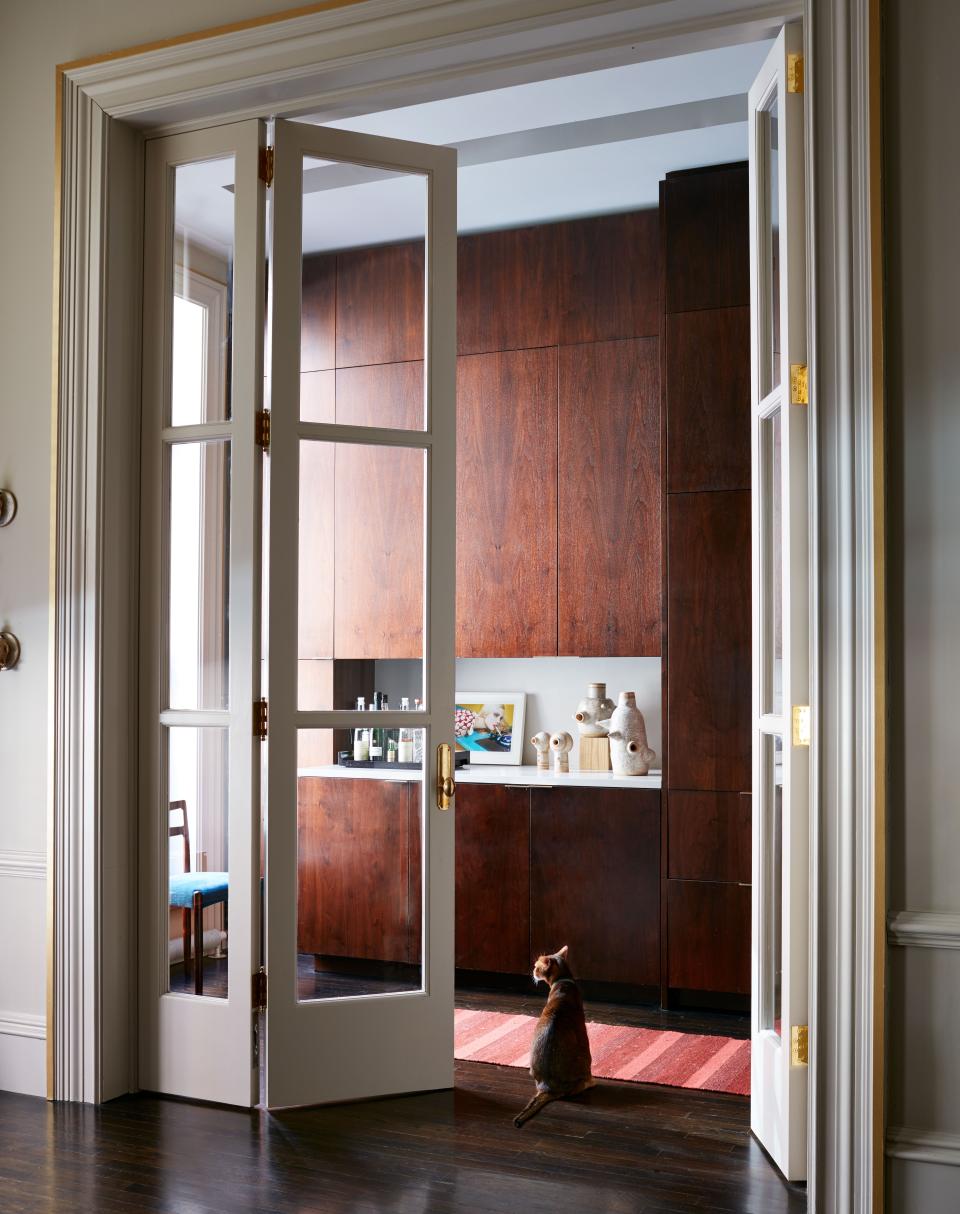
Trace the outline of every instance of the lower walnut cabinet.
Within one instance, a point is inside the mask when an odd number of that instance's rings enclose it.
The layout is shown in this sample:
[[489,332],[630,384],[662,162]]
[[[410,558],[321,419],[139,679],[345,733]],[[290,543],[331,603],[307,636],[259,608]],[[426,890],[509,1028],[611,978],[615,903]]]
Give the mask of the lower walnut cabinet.
[[463,970],[527,974],[536,955],[568,945],[574,974],[586,981],[652,989],[659,985],[659,873],[660,797],[656,789],[536,788],[461,784],[457,794],[457,967]]
[[530,953],[530,821],[528,789],[508,786],[459,784],[456,795],[455,812],[456,876],[456,916],[455,949],[457,969],[517,974],[533,969]]
[[298,952],[319,956],[371,960],[394,963],[419,963],[421,950],[421,865],[419,784],[354,778],[301,777],[298,781]]

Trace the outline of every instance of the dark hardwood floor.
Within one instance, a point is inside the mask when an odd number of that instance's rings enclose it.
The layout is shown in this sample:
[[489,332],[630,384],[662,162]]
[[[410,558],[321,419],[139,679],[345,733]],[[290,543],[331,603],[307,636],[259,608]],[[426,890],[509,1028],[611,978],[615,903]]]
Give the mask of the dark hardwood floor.
[[510,1120],[530,1095],[530,1078],[519,1070],[458,1062],[455,1090],[271,1115],[135,1095],[99,1107],[49,1104],[34,1098],[0,1094],[0,1176],[3,1214],[155,1211],[164,1214],[330,1214],[482,1212],[486,1214],[643,1214],[715,1211],[719,1214],[797,1214],[807,1209],[804,1188],[785,1184],[748,1133],[748,1102],[737,1097],[604,1082],[578,1099],[552,1105],[520,1132]]

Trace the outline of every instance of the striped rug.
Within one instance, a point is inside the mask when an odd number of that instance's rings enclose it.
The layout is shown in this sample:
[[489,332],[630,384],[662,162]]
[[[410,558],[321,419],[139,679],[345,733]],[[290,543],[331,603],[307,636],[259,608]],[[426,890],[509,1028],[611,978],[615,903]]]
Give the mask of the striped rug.
[[[750,1095],[750,1040],[587,1022],[595,1078],[599,1078]],[[477,1010],[457,1009],[455,1013],[455,1058],[529,1069],[535,1016],[515,1015]]]

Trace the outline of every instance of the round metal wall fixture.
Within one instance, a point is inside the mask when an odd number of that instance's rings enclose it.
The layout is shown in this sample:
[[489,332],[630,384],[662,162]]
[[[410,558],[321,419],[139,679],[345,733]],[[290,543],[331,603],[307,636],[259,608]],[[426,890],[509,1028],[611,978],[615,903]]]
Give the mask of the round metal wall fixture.
[[0,671],[13,669],[19,662],[21,651],[19,640],[15,635],[9,632],[0,632]]
[[12,491],[4,489],[0,489],[0,527],[6,526],[13,521],[17,511],[17,500]]

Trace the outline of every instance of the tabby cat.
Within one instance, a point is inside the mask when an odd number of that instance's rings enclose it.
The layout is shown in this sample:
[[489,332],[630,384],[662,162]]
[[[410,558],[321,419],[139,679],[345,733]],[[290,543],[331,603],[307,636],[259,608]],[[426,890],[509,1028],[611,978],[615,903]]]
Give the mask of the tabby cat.
[[536,1093],[514,1120],[515,1127],[521,1127],[551,1101],[577,1094],[596,1084],[591,1073],[591,1056],[581,995],[568,964],[568,949],[566,945],[553,955],[541,955],[534,964],[533,975],[535,982],[546,982],[550,988],[548,999],[535,1028],[530,1071],[536,1083]]

